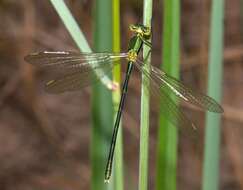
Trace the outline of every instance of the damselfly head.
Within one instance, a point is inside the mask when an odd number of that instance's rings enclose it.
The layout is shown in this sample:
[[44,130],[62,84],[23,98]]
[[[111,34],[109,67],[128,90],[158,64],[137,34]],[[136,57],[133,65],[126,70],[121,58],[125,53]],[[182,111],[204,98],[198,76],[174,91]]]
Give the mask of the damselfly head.
[[141,37],[148,38],[149,38],[151,34],[151,30],[150,27],[147,27],[141,24],[133,24],[131,25],[130,26],[130,30],[135,33],[141,36]]

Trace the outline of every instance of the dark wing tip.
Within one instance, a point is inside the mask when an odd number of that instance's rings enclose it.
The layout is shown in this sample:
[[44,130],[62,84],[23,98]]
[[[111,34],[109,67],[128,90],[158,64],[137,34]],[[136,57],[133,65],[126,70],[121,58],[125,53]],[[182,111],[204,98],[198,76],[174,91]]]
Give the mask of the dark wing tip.
[[214,99],[211,97],[207,96],[208,103],[207,101],[208,108],[207,106],[206,109],[211,112],[219,113],[223,113],[224,111],[223,107]]
[[29,54],[25,56],[24,59],[25,61],[30,63],[31,57],[32,57],[31,54]]
[[31,53],[25,56],[24,59],[26,62],[31,63],[32,63],[33,58],[39,55],[41,53],[37,52],[39,53]]
[[221,114],[224,113],[224,110],[222,106],[218,104],[214,104],[213,106],[207,107],[202,108],[206,110],[207,110],[207,111]]
[[217,113],[222,113],[220,114],[224,113],[224,110],[222,106],[218,104],[216,107],[215,106],[213,111]]

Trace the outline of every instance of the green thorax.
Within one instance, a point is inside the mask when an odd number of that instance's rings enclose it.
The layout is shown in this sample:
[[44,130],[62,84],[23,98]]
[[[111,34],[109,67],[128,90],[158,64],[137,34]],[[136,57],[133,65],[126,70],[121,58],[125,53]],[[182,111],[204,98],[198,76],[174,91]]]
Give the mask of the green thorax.
[[142,46],[143,42],[143,40],[137,35],[133,37],[132,37],[129,42],[128,50],[129,52],[132,51],[136,53],[137,54],[138,54]]

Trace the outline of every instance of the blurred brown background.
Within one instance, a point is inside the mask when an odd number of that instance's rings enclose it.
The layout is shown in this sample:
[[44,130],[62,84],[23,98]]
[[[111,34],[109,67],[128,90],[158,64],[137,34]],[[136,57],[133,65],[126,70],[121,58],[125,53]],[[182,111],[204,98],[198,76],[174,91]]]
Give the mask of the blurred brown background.
[[[50,95],[44,92],[41,80],[45,74],[36,70],[24,61],[23,57],[31,52],[39,50],[73,50],[77,49],[65,28],[48,0],[41,1],[21,0],[0,0],[0,147],[0,190],[57,189],[75,189],[89,188],[90,172],[89,151],[90,129],[90,112],[89,108],[90,90],[86,89],[81,91],[59,95]],[[243,1],[237,0],[232,1],[226,0],[225,13],[225,32],[223,96],[223,104],[225,111],[222,124],[221,165],[220,189],[227,190],[238,190],[243,189],[243,161],[242,139],[243,131],[242,127],[243,119],[243,68],[242,64],[243,58]],[[206,93],[208,48],[210,0],[182,0],[181,5],[181,80],[193,87]],[[202,169],[204,113],[187,105],[182,105],[187,114],[198,126],[199,135],[196,141],[184,135],[180,135],[178,166],[178,189],[199,189],[201,182]],[[139,82],[141,77],[138,73],[134,73],[130,86],[124,116],[125,161],[128,172],[125,178],[130,183],[136,184],[138,171],[139,114],[140,104],[139,96],[140,92]],[[125,0],[122,3],[121,18],[122,48],[124,52],[130,36],[128,29],[129,24],[142,21],[142,3],[135,0],[131,1]],[[92,2],[87,0],[70,0],[66,2],[92,46]],[[154,0],[153,21],[153,65],[159,66],[161,62],[162,3]],[[155,102],[152,102],[151,110],[150,151],[150,190],[154,187],[154,175],[155,152],[157,124],[157,111],[154,107]]]

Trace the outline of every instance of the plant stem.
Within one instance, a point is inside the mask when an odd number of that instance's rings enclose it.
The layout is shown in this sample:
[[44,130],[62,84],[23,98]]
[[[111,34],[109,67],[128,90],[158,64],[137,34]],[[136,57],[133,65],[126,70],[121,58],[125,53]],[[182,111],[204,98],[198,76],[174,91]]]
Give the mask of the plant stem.
[[[158,138],[157,151],[157,157],[156,188],[158,190],[164,189],[175,190],[176,188],[176,178],[177,156],[177,130],[161,113],[159,120]],[[164,0],[164,5],[163,42],[163,55],[162,59],[163,63],[163,69],[169,74],[177,78],[179,77],[179,51],[180,47],[179,43],[180,33],[180,0]],[[175,102],[177,100],[174,98]],[[170,95],[170,92],[167,93]]]
[[[92,51],[83,33],[79,27],[77,23],[72,15],[70,11],[63,0],[50,0],[50,1],[61,19],[65,26],[68,31],[76,44],[82,53],[83,52],[88,53],[92,52]],[[99,80],[108,88],[112,83],[112,81],[106,76],[105,76]]]
[[91,48],[89,47],[88,43],[78,25],[72,15],[70,11],[63,0],[50,0],[50,1],[57,12],[71,36],[79,48],[81,52],[91,52]]
[[[143,75],[142,74],[142,79],[141,100],[141,112],[140,116],[141,120],[140,127],[140,145],[139,166],[139,190],[146,190],[148,185],[148,165],[149,143],[149,101],[150,97],[149,90],[145,84],[148,84],[147,78]],[[144,0],[144,15],[143,24],[148,27],[151,27],[152,11],[152,0]],[[151,49],[145,45],[143,51],[143,55],[144,59],[146,58],[145,62],[145,66],[144,66],[149,73],[150,67],[151,55],[148,56],[148,52],[149,53]]]
[[[92,91],[92,126],[93,124],[91,135],[92,136],[91,143],[91,150],[92,172],[92,178],[91,189],[95,190],[99,189],[100,190],[107,189],[107,185],[104,182],[104,174],[109,148],[111,136],[113,119],[113,114],[112,97],[111,92],[107,89],[101,84],[98,83],[93,86]],[[111,52],[112,50],[112,0],[104,0],[100,1],[95,1],[94,12],[94,48],[96,52]]]
[[[208,95],[212,97],[220,103],[221,98],[222,84],[223,62],[223,36],[224,26],[223,22],[224,12],[224,0],[212,0],[211,23],[210,30],[209,63],[208,88]],[[204,155],[203,178],[203,190],[215,190],[219,189],[219,166],[220,144],[220,129],[221,117],[219,114],[211,113],[207,112],[206,117],[206,127],[205,144]]]
[[[124,189],[123,184],[123,151],[122,130],[122,122],[120,122],[120,123],[116,144],[116,146],[114,158],[114,165],[115,189],[118,190],[122,190]],[[113,51],[115,52],[120,52],[120,0],[113,0]],[[117,115],[118,107],[120,100],[121,93],[120,92],[120,88],[116,89],[118,90],[113,91],[113,95],[114,115],[114,122]],[[120,64],[118,64],[114,66],[113,73],[113,80],[119,84],[121,83],[121,68]]]

